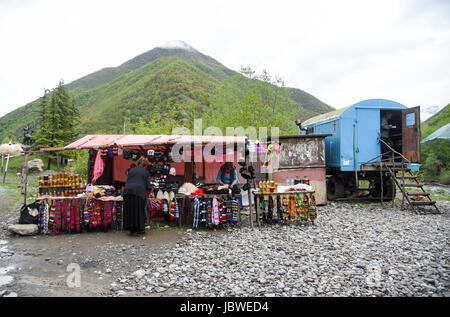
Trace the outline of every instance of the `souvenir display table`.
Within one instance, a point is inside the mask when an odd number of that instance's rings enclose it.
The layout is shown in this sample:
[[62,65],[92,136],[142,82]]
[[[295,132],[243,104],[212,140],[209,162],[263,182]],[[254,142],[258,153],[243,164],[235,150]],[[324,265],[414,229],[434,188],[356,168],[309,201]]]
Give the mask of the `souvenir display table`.
[[301,224],[307,224],[309,219],[313,225],[317,217],[315,195],[314,197],[315,191],[311,190],[301,190],[297,191],[273,192],[254,192],[257,222],[259,227],[265,222],[268,223],[274,221],[284,224],[294,223]]
[[[218,193],[216,194],[206,194],[198,195],[190,194],[186,195],[182,194],[177,194],[176,199],[180,201],[180,208],[184,223],[189,224],[191,223],[190,219],[192,218],[192,225],[195,230],[202,226],[206,228],[217,228],[221,225],[240,222],[240,208],[238,199],[242,196],[240,194]],[[182,220],[180,215],[179,224],[181,225]]]
[[90,195],[80,195],[73,197],[67,197],[43,195],[36,199],[36,207],[38,211],[38,223],[39,231],[44,234],[51,234],[56,235],[62,233],[80,233],[86,231],[99,230],[106,231],[110,229],[119,231],[122,230],[123,216],[122,207],[123,209],[123,198],[120,196],[105,196],[97,197]]

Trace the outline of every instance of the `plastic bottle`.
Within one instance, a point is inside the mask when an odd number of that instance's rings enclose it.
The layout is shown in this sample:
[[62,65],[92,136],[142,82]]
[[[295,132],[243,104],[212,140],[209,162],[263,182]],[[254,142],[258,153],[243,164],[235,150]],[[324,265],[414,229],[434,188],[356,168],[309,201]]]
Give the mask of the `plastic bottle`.
[[289,176],[286,176],[286,186],[289,186],[290,185],[289,180]]
[[308,180],[307,176],[304,176],[303,181],[302,183],[305,184],[310,185],[309,178]]

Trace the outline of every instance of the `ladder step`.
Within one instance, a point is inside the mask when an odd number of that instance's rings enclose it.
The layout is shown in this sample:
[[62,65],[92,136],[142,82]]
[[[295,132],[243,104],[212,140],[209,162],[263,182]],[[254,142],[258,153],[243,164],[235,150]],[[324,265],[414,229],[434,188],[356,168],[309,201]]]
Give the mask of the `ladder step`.
[[432,193],[424,192],[407,192],[407,195],[410,196],[430,196],[431,194]]
[[420,184],[400,184],[400,186],[405,187],[421,187],[425,185],[422,183],[418,183]]
[[431,205],[435,205],[436,203],[436,201],[412,201],[411,204],[414,205],[420,206]]

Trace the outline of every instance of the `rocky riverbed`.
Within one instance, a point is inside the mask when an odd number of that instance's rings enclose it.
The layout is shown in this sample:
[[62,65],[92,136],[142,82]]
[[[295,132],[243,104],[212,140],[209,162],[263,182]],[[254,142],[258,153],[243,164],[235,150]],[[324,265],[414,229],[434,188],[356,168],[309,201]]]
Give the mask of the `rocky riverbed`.
[[[59,296],[304,296],[450,296],[450,249],[449,245],[450,213],[450,201],[437,203],[443,214],[416,215],[409,209],[402,210],[398,203],[393,209],[389,203],[382,207],[378,204],[331,203],[318,207],[318,219],[314,225],[267,225],[261,228],[250,229],[246,217],[240,228],[212,231],[193,231],[189,229],[167,228],[150,230],[143,239],[116,232],[57,236],[17,237],[3,235],[8,254],[0,260],[0,267],[10,268],[7,274],[15,279],[6,286],[0,286],[0,293],[24,296],[48,295]],[[66,268],[69,263],[78,263],[81,268],[82,288],[69,288],[66,284],[67,273]]]

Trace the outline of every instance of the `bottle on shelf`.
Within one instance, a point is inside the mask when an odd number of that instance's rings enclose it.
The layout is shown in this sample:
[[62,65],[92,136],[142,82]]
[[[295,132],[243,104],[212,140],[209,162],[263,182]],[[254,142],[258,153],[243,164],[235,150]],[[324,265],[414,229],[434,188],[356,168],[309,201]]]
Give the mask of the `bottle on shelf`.
[[306,175],[305,175],[302,182],[304,184],[310,185],[310,182]]

